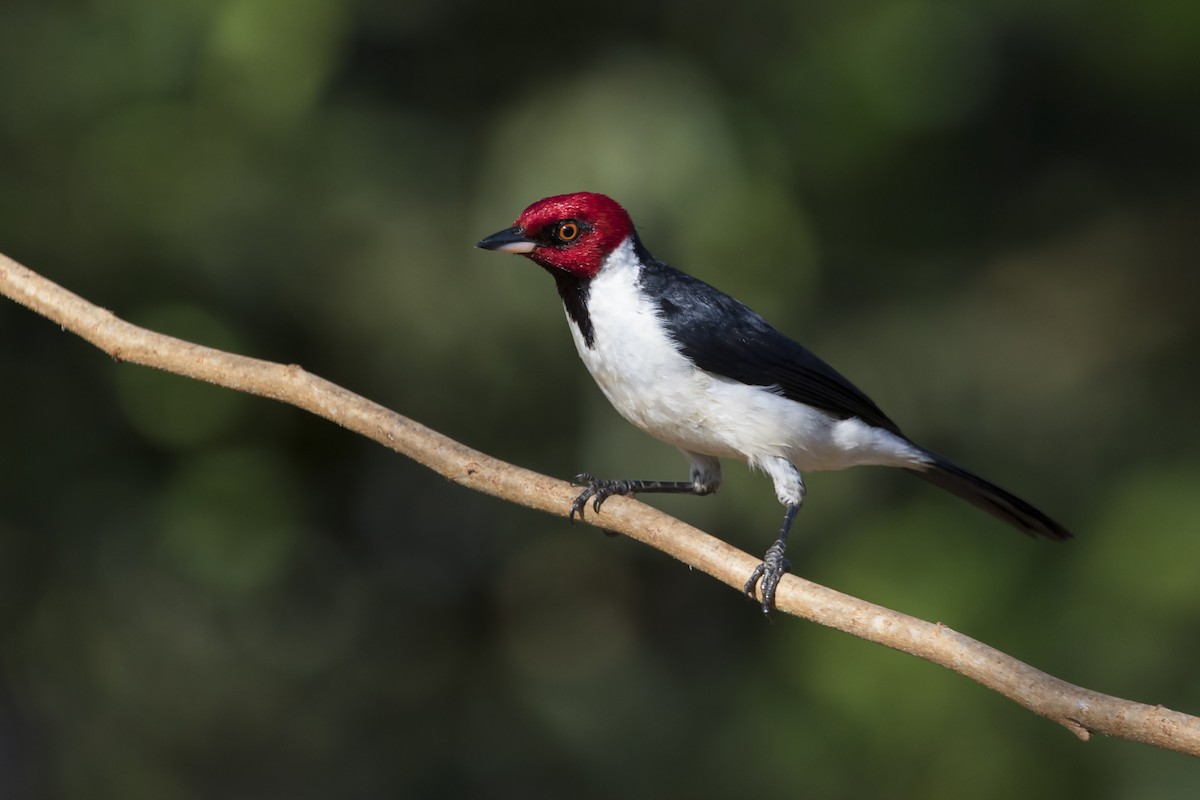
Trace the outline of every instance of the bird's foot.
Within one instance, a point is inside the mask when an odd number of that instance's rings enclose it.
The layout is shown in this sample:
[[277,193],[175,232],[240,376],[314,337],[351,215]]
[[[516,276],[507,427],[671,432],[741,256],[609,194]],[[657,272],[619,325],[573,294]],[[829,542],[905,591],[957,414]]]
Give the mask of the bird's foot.
[[614,495],[627,495],[634,494],[636,481],[624,480],[612,480],[598,479],[587,473],[582,473],[573,477],[572,484],[586,487],[578,496],[572,504],[569,514],[569,519],[573,524],[576,514],[582,521],[587,504],[590,499],[594,512],[599,513],[602,505],[608,498]]
[[777,587],[782,577],[790,569],[790,562],[784,557],[785,543],[781,540],[775,542],[766,552],[763,562],[753,572],[744,587],[744,593],[752,599],[756,599],[756,586],[761,597],[761,605],[764,616],[768,617],[775,606],[775,596]]

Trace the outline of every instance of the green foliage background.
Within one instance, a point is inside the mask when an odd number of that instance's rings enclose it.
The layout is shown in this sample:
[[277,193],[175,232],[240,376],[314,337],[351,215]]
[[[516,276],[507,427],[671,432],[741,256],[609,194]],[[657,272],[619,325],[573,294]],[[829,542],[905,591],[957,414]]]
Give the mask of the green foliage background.
[[[526,262],[471,249],[537,197],[586,187],[626,203],[653,253],[736,294],[849,374],[912,434],[1043,506],[1079,535],[1064,547],[1026,541],[975,510],[902,475],[870,470],[814,476],[791,556],[797,572],[845,591],[953,626],[1065,678],[1105,692],[1200,713],[1200,436],[1195,421],[1200,195],[1200,6],[1171,2],[655,2],[493,4],[471,0],[6,0],[0,7],[0,249],[124,317],[179,336],[307,368],[494,455],[549,473],[674,478],[685,468],[675,452],[634,432],[608,408],[575,357],[550,280]],[[0,790],[2,798],[565,797],[1195,798],[1200,771],[1190,759],[1119,741],[1078,742],[1069,734],[944,670],[792,619],[764,625],[750,602],[646,548],[466,492],[361,439],[290,408],[117,363],[7,301],[0,309]],[[653,502],[756,553],[769,543],[781,515],[767,481],[733,464],[720,496]]]

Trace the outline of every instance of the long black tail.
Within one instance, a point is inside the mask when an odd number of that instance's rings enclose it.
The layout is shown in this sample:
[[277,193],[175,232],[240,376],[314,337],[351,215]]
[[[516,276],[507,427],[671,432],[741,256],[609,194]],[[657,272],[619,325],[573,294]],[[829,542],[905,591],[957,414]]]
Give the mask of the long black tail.
[[1070,532],[1032,505],[977,475],[934,453],[925,451],[930,460],[929,467],[909,469],[913,474],[969,502],[1031,536],[1041,536],[1060,541],[1073,538]]

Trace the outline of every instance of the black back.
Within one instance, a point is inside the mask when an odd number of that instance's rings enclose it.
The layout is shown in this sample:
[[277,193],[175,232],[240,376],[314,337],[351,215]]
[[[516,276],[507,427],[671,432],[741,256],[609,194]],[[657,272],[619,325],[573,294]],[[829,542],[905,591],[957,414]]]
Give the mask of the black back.
[[902,436],[897,425],[884,414],[873,401],[839,373],[808,350],[776,330],[754,311],[708,284],[656,260],[635,240],[643,268],[640,280],[643,290],[657,300],[664,324],[684,355],[706,371],[751,385],[778,388],[784,397],[815,407],[842,419],[857,417],[872,425]]

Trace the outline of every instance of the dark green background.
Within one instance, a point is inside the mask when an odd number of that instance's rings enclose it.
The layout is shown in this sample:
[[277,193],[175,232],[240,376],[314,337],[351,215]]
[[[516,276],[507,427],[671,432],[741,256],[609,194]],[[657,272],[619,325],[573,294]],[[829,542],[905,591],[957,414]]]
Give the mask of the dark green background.
[[[1071,681],[1120,696],[1200,712],[1200,436],[1196,420],[1200,218],[1200,5],[1164,0],[1145,2],[620,2],[599,4],[296,0],[5,0],[0,7],[0,250],[127,319],[200,342],[307,368],[497,457],[555,475],[682,478],[684,461],[617,418],[576,359],[550,279],[525,261],[471,249],[539,196],[582,189],[609,192],[630,208],[652,253],[734,293],[841,368],[916,438],[1027,497],[1078,533],[1068,546],[1033,542],[922,482],[882,469],[813,476],[791,554],[796,571],[835,588],[952,626]],[[1196,798],[1200,768],[1187,758],[1116,740],[1088,743],[945,670],[790,618],[765,625],[751,602],[649,548],[460,489],[376,445],[292,408],[124,365],[5,300],[0,325],[0,796],[83,798],[447,797]],[[719,496],[652,501],[756,554],[771,541],[781,514],[768,482],[733,463]]]

